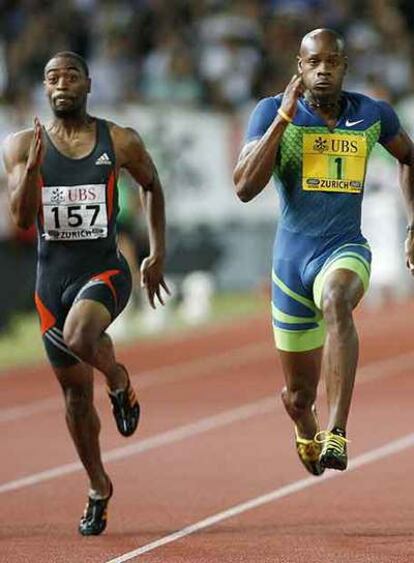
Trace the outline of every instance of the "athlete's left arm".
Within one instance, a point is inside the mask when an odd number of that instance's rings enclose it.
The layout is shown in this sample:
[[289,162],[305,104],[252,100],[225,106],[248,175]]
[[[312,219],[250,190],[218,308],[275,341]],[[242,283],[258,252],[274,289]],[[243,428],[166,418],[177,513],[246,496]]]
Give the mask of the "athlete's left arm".
[[414,146],[413,142],[406,132],[401,127],[396,136],[387,143],[384,143],[384,147],[398,160],[399,166],[399,180],[405,202],[406,210],[408,219],[407,236],[405,244],[406,261],[412,275],[414,275]]
[[377,101],[377,108],[379,112],[381,128],[379,142],[385,147],[387,151],[397,159],[399,164],[399,172],[400,184],[405,202],[406,210],[408,218],[408,224],[407,237],[405,246],[406,254],[406,261],[411,273],[414,275],[414,146],[412,140],[401,126],[400,121],[395,111],[390,104],[384,101]]
[[114,144],[117,166],[126,169],[142,188],[144,195],[144,202],[149,233],[150,249],[150,255],[143,260],[141,267],[141,283],[146,289],[149,301],[152,307],[155,308],[155,297],[157,297],[160,303],[164,304],[161,292],[162,287],[169,295],[169,291],[163,276],[165,253],[165,207],[163,191],[155,165],[144,144],[137,132],[130,128],[124,128],[115,125],[110,128]]

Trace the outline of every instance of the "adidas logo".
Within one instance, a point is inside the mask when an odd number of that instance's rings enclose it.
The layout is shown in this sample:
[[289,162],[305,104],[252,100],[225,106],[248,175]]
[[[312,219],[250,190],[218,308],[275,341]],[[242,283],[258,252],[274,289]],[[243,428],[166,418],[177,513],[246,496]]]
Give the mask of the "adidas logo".
[[97,165],[111,165],[112,163],[112,162],[106,152],[105,152],[99,156],[95,163]]

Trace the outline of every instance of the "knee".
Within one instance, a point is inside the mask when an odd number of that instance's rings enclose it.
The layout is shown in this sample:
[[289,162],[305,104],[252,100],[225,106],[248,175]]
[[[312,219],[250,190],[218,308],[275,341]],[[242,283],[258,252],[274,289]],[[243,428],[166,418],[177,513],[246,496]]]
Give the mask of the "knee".
[[346,288],[341,285],[337,285],[334,287],[328,288],[324,293],[322,303],[322,309],[324,318],[328,326],[332,328],[336,327],[339,329],[345,329],[352,325],[352,304],[346,293]]
[[96,344],[91,337],[91,331],[89,331],[87,326],[80,323],[74,327],[69,329],[65,328],[63,334],[65,342],[69,349],[81,359],[89,363],[93,360],[95,353],[95,346]]
[[306,388],[300,389],[292,389],[290,390],[285,388],[282,393],[283,400],[288,411],[294,418],[300,418],[303,413],[309,410],[312,406],[316,399],[316,392]]
[[67,415],[77,418],[86,416],[92,408],[93,402],[91,391],[88,387],[78,386],[65,386],[63,389],[65,399],[66,411]]

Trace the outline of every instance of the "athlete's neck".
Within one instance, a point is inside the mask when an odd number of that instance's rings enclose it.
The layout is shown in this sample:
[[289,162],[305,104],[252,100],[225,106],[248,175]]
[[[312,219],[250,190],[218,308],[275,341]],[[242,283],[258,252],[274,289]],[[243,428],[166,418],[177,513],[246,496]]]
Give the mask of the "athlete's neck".
[[324,114],[334,116],[339,114],[341,109],[341,99],[342,93],[340,92],[328,97],[329,96],[319,97],[309,91],[305,91],[305,98],[309,105],[313,108]]
[[92,117],[85,112],[81,114],[70,116],[60,117],[55,115],[53,120],[48,128],[49,131],[60,132],[66,135],[76,134],[81,130],[89,127],[95,121]]

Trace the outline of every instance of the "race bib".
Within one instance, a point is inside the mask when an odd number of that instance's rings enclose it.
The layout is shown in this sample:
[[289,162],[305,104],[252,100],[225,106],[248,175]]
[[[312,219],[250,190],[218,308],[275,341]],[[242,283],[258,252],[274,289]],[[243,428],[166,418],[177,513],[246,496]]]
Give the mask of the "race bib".
[[42,200],[44,223],[44,236],[47,241],[68,241],[97,239],[107,237],[108,227],[106,200],[106,184],[91,184],[76,186],[47,186],[42,188]]
[[309,133],[305,132],[303,136],[303,149],[302,188],[307,191],[318,191],[348,193],[361,193],[365,176],[367,153],[366,136],[363,134]]

